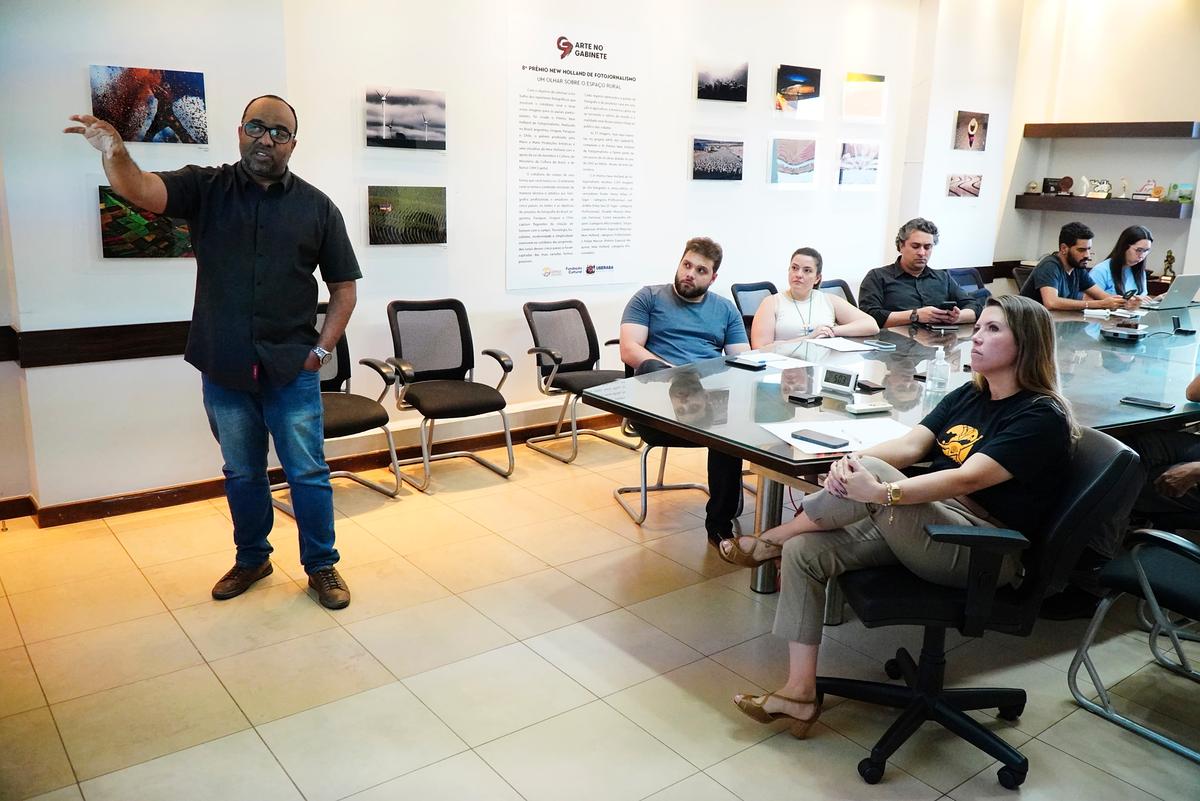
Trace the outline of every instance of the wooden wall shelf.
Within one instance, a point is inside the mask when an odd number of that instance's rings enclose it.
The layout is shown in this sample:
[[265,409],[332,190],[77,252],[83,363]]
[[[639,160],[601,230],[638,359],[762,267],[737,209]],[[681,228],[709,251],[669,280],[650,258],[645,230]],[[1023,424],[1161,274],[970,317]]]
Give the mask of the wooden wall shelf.
[[1126,122],[1025,124],[1024,131],[1024,138],[1161,138],[1200,139],[1200,121],[1167,121],[1165,122]]
[[1191,219],[1194,204],[1162,201],[1156,202],[1116,198],[1103,199],[1082,197],[1033,194],[1021,194],[1016,196],[1015,206],[1017,209],[1087,213],[1112,214],[1134,217],[1147,217],[1173,219]]

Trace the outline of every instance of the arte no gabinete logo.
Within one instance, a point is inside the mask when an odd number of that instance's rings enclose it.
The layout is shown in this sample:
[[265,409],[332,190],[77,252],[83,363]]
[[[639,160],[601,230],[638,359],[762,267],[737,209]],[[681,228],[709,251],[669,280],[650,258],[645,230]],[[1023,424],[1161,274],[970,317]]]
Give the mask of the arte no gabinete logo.
[[560,60],[566,58],[573,53],[578,58],[608,59],[603,44],[582,42],[572,43],[566,36],[559,36],[555,44],[560,53]]

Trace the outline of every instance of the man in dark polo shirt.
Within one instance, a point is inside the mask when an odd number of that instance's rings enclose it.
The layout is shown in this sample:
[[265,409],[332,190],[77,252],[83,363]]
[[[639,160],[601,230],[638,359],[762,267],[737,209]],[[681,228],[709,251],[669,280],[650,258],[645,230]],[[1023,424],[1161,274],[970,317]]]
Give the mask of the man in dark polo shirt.
[[1058,250],[1042,258],[1021,287],[1021,294],[1041,303],[1049,310],[1068,311],[1078,310],[1132,308],[1140,303],[1136,296],[1127,303],[1121,296],[1109,294],[1094,283],[1088,271],[1092,253],[1093,231],[1083,223],[1072,222],[1064,225],[1060,230]]
[[[938,230],[932,221],[917,217],[909,221],[899,228],[895,241],[899,256],[894,263],[869,271],[861,283],[859,293],[859,307],[874,318],[880,327],[911,325],[956,325],[974,323],[985,301],[963,290],[946,271],[930,269],[928,263],[938,239]],[[939,306],[948,302],[956,303],[953,309],[943,309]]]
[[[103,168],[115,191],[144,209],[188,220],[197,261],[196,301],[184,359],[202,372],[204,406],[224,460],[225,489],[234,525],[235,565],[215,584],[211,595],[219,601],[237,596],[272,571],[268,538],[274,520],[267,471],[268,434],[272,437],[289,485],[300,541],[300,558],[322,605],[335,610],[349,605],[351,593],[337,571],[331,485],[323,451],[323,424],[318,373],[343,333],[356,301],[356,280],[362,276],[339,211],[327,196],[287,170],[298,125],[295,111],[284,99],[269,94],[249,102],[238,130],[241,161],[216,167],[188,166],[172,172],[144,172],[135,164],[113,126],[88,114],[70,117],[79,124],[63,132],[82,134],[102,155]],[[318,288],[314,273],[318,267],[331,295],[322,331],[315,329]]]

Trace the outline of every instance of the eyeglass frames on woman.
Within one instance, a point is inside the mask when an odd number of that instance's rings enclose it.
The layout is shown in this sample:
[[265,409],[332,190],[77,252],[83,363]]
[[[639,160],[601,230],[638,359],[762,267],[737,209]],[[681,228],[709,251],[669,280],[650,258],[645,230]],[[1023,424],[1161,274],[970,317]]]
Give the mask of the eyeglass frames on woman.
[[1138,256],[1143,256],[1151,251],[1151,247],[1134,247],[1133,249]]
[[253,139],[260,139],[264,134],[268,134],[273,142],[277,144],[286,144],[291,140],[293,136],[292,132],[282,127],[268,127],[264,124],[256,120],[250,120],[242,123],[241,127],[244,133],[249,137]]

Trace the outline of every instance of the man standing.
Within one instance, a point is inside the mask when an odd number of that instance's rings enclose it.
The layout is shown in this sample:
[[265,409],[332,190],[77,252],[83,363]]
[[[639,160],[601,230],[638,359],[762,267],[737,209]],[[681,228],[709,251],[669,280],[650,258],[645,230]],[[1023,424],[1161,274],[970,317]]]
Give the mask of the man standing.
[[[623,362],[639,374],[727,354],[732,355],[749,350],[748,339],[741,316],[732,302],[707,292],[716,278],[723,255],[721,246],[705,236],[687,241],[673,284],[646,286],[639,290],[625,307],[620,328],[620,353]],[[707,504],[705,525],[709,540],[716,546],[721,539],[732,536],[732,523],[738,511],[741,491],[741,459],[710,449],[708,456],[708,479],[710,498]]]
[[900,226],[894,243],[900,255],[894,263],[869,271],[861,283],[859,293],[859,307],[874,318],[881,327],[924,324],[949,326],[974,323],[982,307],[985,299],[975,297],[961,288],[947,272],[931,269],[928,265],[934,247],[938,242],[938,229],[932,221],[917,217]]
[[[1087,269],[1091,260],[1093,233],[1084,223],[1072,222],[1063,226],[1060,230],[1058,251],[1047,255],[1040,260],[1021,289],[1021,294],[1041,303],[1049,310],[1117,309],[1127,304],[1121,296],[1109,294],[1094,284]],[[1128,305],[1132,308],[1137,305],[1136,299],[1131,299]]]
[[[336,347],[356,303],[356,280],[362,277],[340,213],[327,196],[286,169],[296,145],[298,122],[294,108],[280,97],[265,94],[246,105],[238,131],[241,161],[216,167],[187,166],[172,172],[144,172],[136,165],[113,126],[88,114],[70,117],[81,125],[64,128],[65,133],[81,134],[101,153],[104,170],[115,191],[143,209],[188,220],[197,261],[196,300],[184,359],[201,371],[205,411],[224,458],[225,490],[234,526],[235,564],[213,587],[212,596],[219,601],[235,597],[272,572],[268,537],[274,520],[267,471],[268,433],[272,437],[290,489],[300,541],[300,558],[321,604],[335,610],[349,605],[350,591],[338,573],[329,470],[323,455],[323,425],[318,372]],[[313,273],[318,267],[331,295],[322,331],[316,331],[317,283]]]

